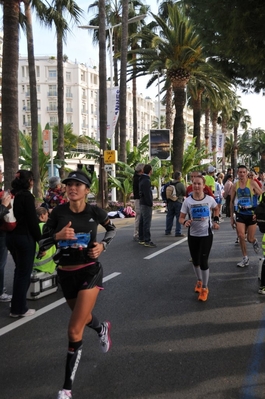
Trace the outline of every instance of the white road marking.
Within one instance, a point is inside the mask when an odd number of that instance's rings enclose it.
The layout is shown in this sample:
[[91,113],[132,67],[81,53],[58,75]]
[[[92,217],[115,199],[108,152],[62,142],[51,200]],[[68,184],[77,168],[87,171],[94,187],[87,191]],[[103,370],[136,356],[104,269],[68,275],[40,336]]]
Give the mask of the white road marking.
[[[61,299],[54,302],[48,305],[43,308],[36,311],[36,312],[33,316],[27,317],[18,318],[16,321],[0,329],[0,336],[1,336],[15,329],[28,322],[33,320],[42,315],[48,312],[65,303],[66,302],[65,298],[61,298]],[[122,273],[115,272],[103,278],[103,283],[116,277]]]
[[146,257],[143,258],[145,259],[151,259],[156,256],[157,256],[162,253],[178,245],[187,240],[187,238],[185,238],[181,239],[181,240],[174,243],[158,251],[157,251],[150,255]]

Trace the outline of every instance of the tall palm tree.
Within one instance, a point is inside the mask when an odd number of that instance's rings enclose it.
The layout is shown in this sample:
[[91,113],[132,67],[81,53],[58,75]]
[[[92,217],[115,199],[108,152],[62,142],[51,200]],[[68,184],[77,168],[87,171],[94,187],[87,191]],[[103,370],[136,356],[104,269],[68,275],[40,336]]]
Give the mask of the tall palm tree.
[[147,71],[150,73],[166,69],[166,77],[171,83],[174,95],[175,115],[173,131],[173,146],[172,163],[175,170],[182,170],[182,165],[185,134],[185,128],[183,112],[186,101],[186,96],[185,89],[191,77],[201,64],[205,63],[205,59],[202,52],[202,46],[200,40],[191,23],[185,16],[182,10],[178,6],[178,2],[168,6],[168,18],[165,19],[152,13],[151,14],[160,30],[160,35],[153,34],[145,35],[142,38],[151,44],[148,48],[136,50],[138,54],[137,61],[136,59],[139,77]]
[[38,119],[37,96],[37,88],[35,67],[34,46],[33,36],[32,21],[32,17],[31,8],[34,7],[37,12],[38,17],[42,20],[47,10],[46,5],[42,1],[38,0],[24,0],[25,21],[27,40],[28,59],[29,69],[30,102],[31,120],[32,149],[32,170],[34,170],[34,181],[33,192],[36,198],[41,198],[42,192],[40,175],[39,168],[39,156],[38,133]]
[[128,40],[128,11],[129,9],[128,4],[128,0],[122,0],[122,26],[121,49],[121,58],[120,81],[120,155],[119,160],[126,163],[126,123],[127,117],[126,119],[127,97],[127,58],[128,44],[127,46]]
[[248,110],[239,106],[237,108],[232,110],[232,114],[230,119],[228,122],[228,127],[233,130],[234,140],[232,150],[231,162],[231,166],[234,171],[237,166],[238,141],[238,131],[239,127],[240,127],[245,130],[249,127],[248,126],[251,122],[251,118],[249,114],[248,115]]
[[207,62],[200,66],[194,73],[187,86],[188,90],[188,94],[193,111],[194,128],[193,135],[196,139],[196,146],[200,148],[201,125],[202,103],[202,98],[203,94],[206,94],[208,98],[216,98],[221,93],[226,93],[231,91],[232,87],[230,83],[226,77],[220,72],[209,64],[209,62]]
[[4,182],[5,188],[10,188],[11,182],[14,178],[16,172],[18,168],[19,149],[18,130],[19,132],[18,115],[18,73],[19,39],[19,24],[20,2],[16,0],[3,1],[3,32],[4,36],[3,43],[2,81],[2,150],[4,162]]
[[[63,53],[63,43],[66,39],[66,34],[70,29],[66,19],[64,18],[64,14],[71,19],[74,23],[78,24],[83,11],[73,0],[52,0],[52,1],[47,10],[46,20],[46,24],[51,27],[54,24],[56,30],[57,40],[57,91],[58,95],[57,99],[58,103],[58,130],[59,128],[58,145],[57,158],[63,161],[64,159],[64,81],[63,70],[64,72],[63,64],[64,60]],[[64,177],[64,168],[63,165],[60,169],[60,176]]]

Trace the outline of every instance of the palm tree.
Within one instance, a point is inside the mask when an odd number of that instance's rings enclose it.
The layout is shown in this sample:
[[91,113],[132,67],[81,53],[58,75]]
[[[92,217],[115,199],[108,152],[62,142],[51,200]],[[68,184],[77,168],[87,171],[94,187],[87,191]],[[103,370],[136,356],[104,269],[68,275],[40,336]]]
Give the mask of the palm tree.
[[200,66],[194,73],[188,84],[188,93],[193,111],[194,129],[193,136],[196,137],[196,146],[200,149],[200,127],[202,108],[202,98],[203,94],[206,94],[208,98],[216,98],[219,93],[223,93],[231,90],[231,86],[229,82],[222,73],[217,70],[210,65],[208,61],[206,63]]
[[237,164],[238,141],[238,131],[239,127],[240,127],[246,131],[248,126],[251,122],[251,118],[248,113],[248,110],[243,108],[239,105],[238,108],[232,110],[232,115],[229,121],[228,122],[228,128],[233,129],[234,141],[232,150],[231,161],[231,166],[233,171],[235,171]]
[[3,48],[2,77],[2,150],[5,170],[4,171],[4,182],[5,188],[10,188],[13,179],[18,168],[19,149],[18,130],[19,132],[18,117],[18,77],[19,33],[19,24],[20,2],[16,0],[3,1],[3,35],[4,33]]
[[37,88],[35,68],[34,46],[33,41],[32,17],[31,8],[32,5],[35,8],[40,19],[42,20],[47,10],[47,9],[43,2],[39,0],[24,0],[25,18],[25,22],[27,39],[28,61],[29,66],[30,100],[31,122],[32,146],[32,170],[34,170],[34,181],[33,192],[36,197],[40,199],[41,193],[41,182],[39,168],[39,159],[38,136],[38,119],[37,96]]
[[136,61],[137,65],[137,76],[140,76],[148,72],[151,73],[166,69],[166,77],[171,83],[174,95],[175,117],[173,131],[173,147],[172,162],[174,170],[181,170],[182,166],[185,134],[185,128],[183,112],[186,101],[186,96],[185,89],[191,77],[201,64],[206,63],[202,53],[202,46],[200,40],[191,23],[185,16],[182,10],[179,8],[177,3],[168,6],[168,18],[165,19],[152,13],[151,14],[160,30],[160,35],[150,34],[142,34],[138,36],[151,45],[145,49],[137,49],[138,57]]
[[[66,34],[69,30],[69,26],[63,15],[66,14],[77,24],[80,22],[80,18],[82,14],[82,9],[72,0],[53,0],[47,10],[46,20],[46,24],[51,27],[54,24],[56,30],[57,40],[57,89],[58,95],[57,99],[58,103],[58,127],[59,131],[58,140],[58,147],[57,156],[62,162],[64,159],[64,88],[63,65],[64,60],[63,53],[63,43],[66,39]],[[63,165],[60,169],[60,176],[64,178],[64,168]]]

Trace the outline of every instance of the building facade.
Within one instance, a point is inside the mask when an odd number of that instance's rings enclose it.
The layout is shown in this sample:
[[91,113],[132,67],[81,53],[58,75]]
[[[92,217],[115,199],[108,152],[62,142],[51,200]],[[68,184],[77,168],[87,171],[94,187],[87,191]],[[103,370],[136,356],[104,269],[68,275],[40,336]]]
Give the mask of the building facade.
[[[98,69],[66,60],[64,63],[64,118],[65,124],[72,123],[73,133],[79,136],[84,135],[99,140],[98,121],[98,94],[99,82]],[[57,62],[55,57],[36,57],[35,63],[37,86],[38,110],[38,120],[43,130],[48,122],[51,127],[58,123],[57,110]],[[29,74],[28,61],[26,57],[20,57],[19,62],[18,82],[19,86],[19,128],[25,134],[31,134],[30,105]],[[155,105],[151,99],[138,94],[137,99],[137,120],[138,142],[147,134],[152,127],[152,123],[156,120]],[[128,86],[127,93],[127,140],[133,141],[133,105],[132,90]]]

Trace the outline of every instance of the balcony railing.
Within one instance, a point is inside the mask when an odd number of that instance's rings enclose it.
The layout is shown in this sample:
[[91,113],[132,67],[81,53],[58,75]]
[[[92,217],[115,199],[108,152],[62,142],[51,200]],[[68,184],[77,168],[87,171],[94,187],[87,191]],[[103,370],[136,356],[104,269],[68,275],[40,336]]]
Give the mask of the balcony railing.
[[50,97],[54,96],[52,97],[57,97],[57,91],[50,91],[49,93],[48,91],[48,96]]

